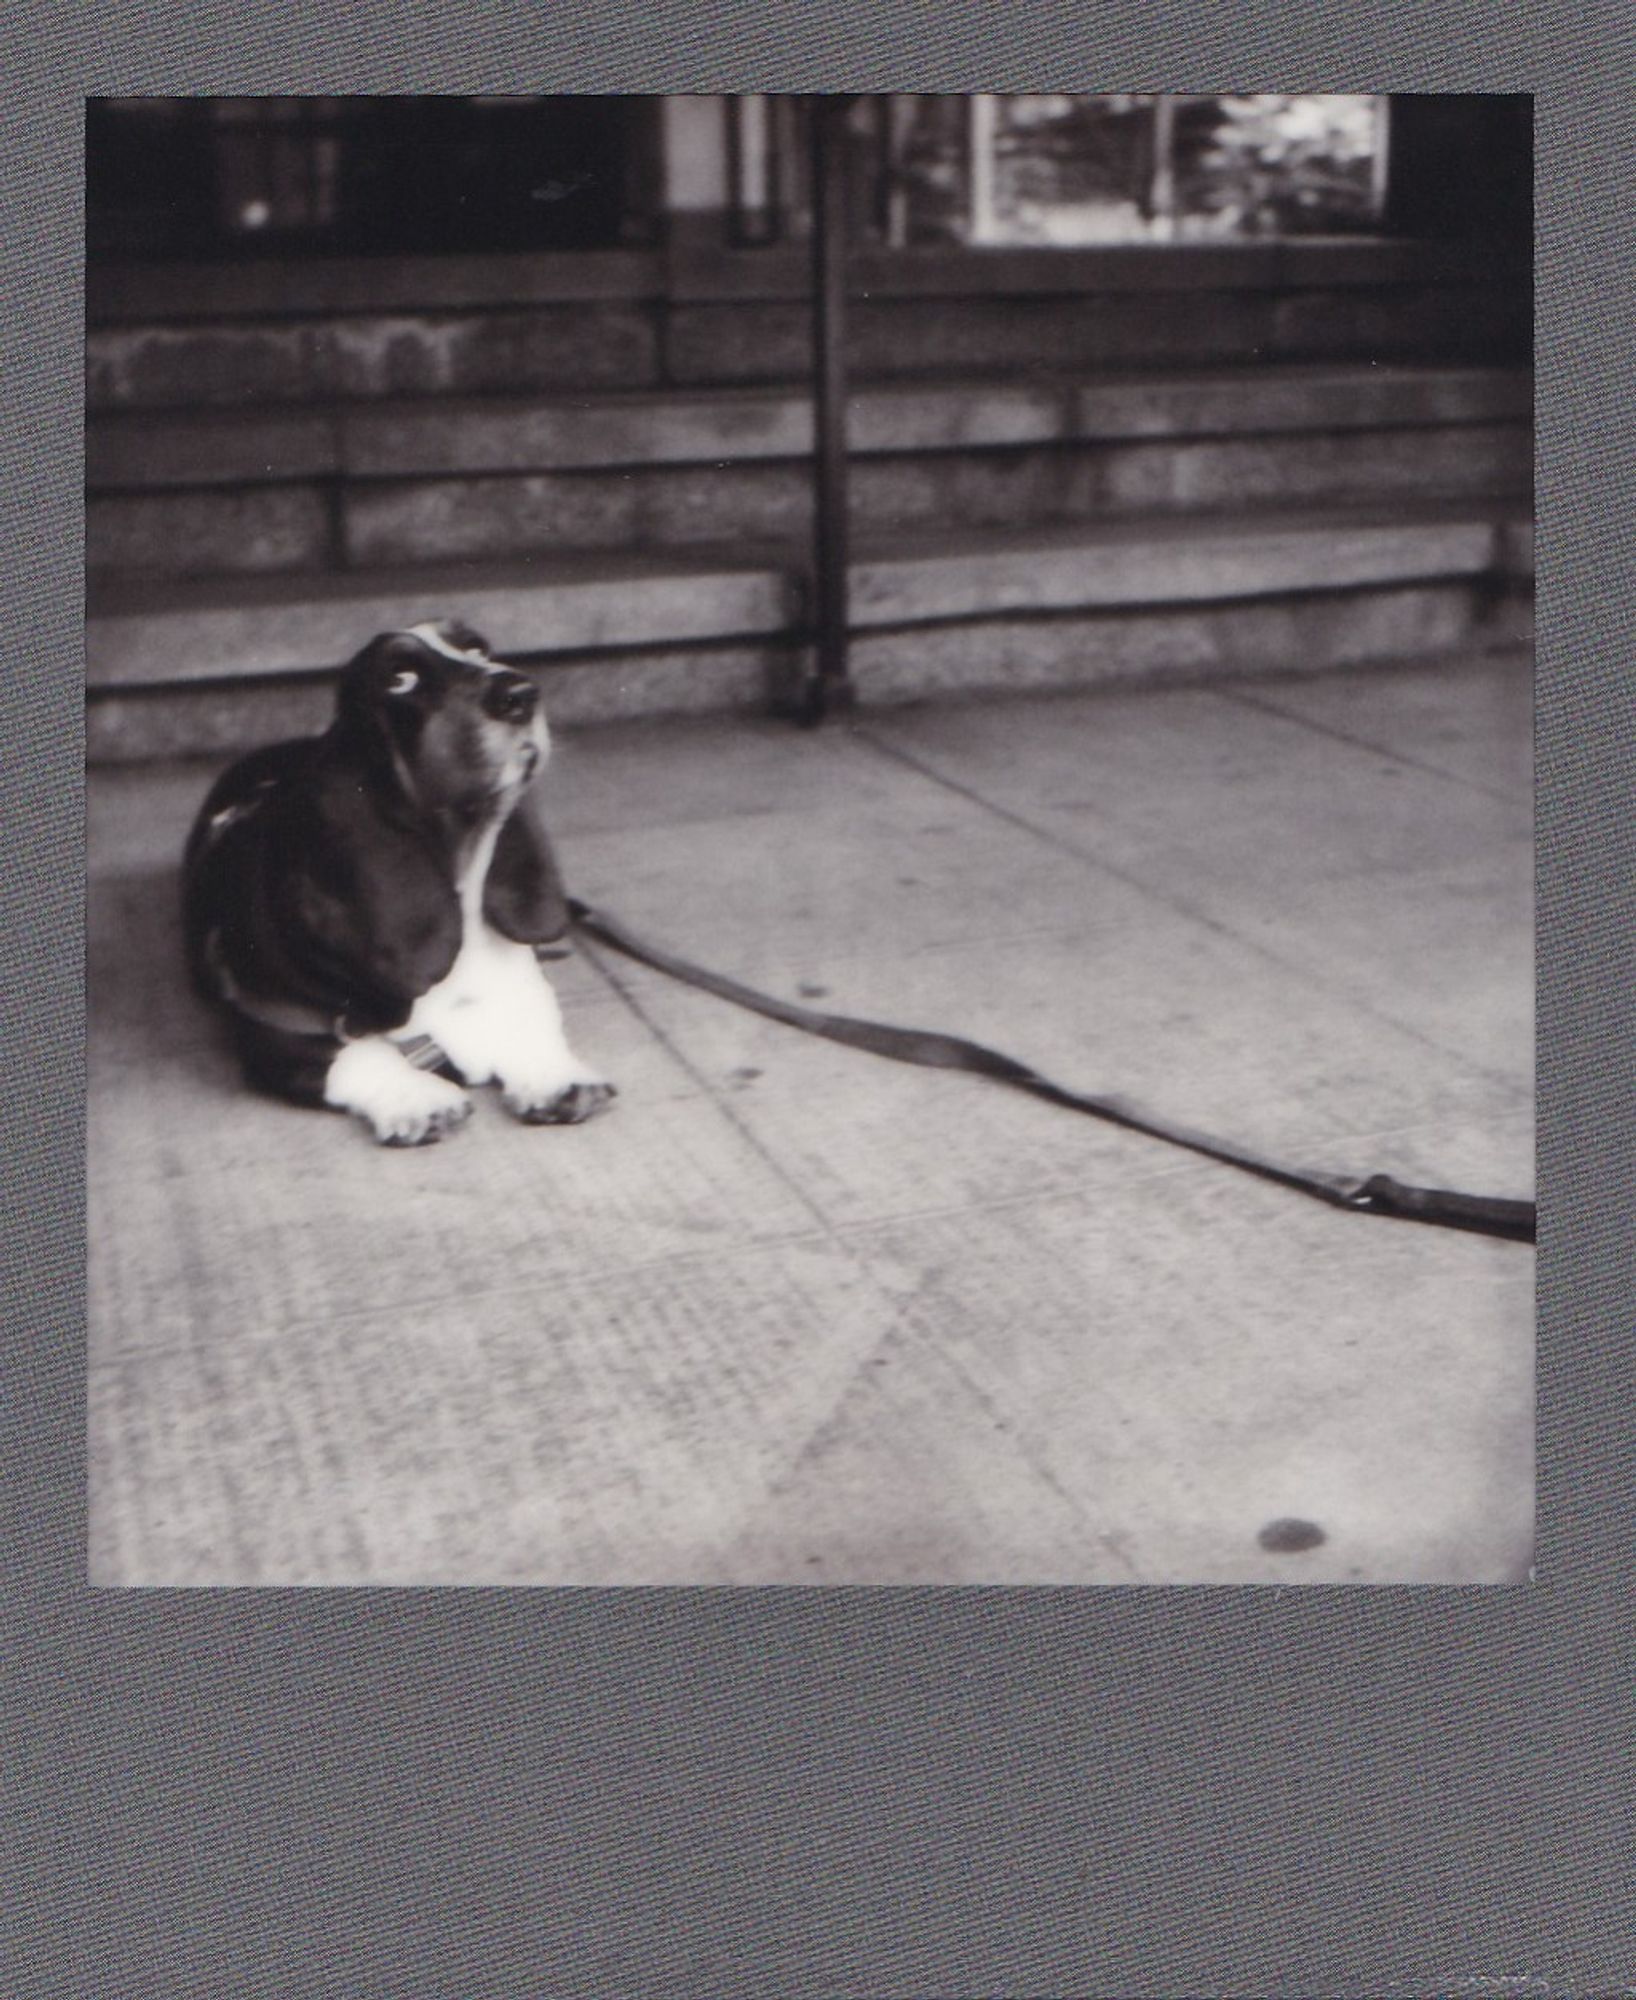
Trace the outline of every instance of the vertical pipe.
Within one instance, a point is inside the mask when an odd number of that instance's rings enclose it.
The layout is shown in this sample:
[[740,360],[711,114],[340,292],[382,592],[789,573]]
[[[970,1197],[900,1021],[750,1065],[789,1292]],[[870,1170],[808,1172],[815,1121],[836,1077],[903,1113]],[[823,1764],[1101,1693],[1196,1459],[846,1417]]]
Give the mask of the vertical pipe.
[[771,123],[769,100],[766,95],[742,94],[728,99],[728,150],[734,239],[745,244],[760,244],[771,238],[773,213]]
[[1152,164],[1146,203],[1154,237],[1167,242],[1176,232],[1177,200],[1175,147],[1176,117],[1182,99],[1172,94],[1159,94],[1152,99]]
[[888,248],[900,249],[906,246],[909,238],[909,196],[906,175],[907,156],[917,117],[918,101],[915,96],[897,93],[883,99],[887,121],[884,238]]
[[818,96],[811,99],[813,204],[812,271],[814,357],[815,530],[813,554],[814,668],[807,680],[799,710],[800,721],[815,726],[830,709],[850,704],[853,692],[848,669],[847,396],[845,353],[847,190],[845,143],[846,96]]
[[995,95],[978,93],[967,97],[968,241],[980,245],[994,241],[997,232],[995,140],[998,124],[998,102]]
[[770,125],[768,99],[765,95],[749,94],[739,100],[741,122],[741,201],[758,228],[764,228],[771,207],[770,190]]
[[1391,96],[1379,93],[1370,100],[1373,117],[1373,148],[1371,158],[1371,223],[1376,230],[1385,230],[1390,194],[1389,172],[1391,124]]

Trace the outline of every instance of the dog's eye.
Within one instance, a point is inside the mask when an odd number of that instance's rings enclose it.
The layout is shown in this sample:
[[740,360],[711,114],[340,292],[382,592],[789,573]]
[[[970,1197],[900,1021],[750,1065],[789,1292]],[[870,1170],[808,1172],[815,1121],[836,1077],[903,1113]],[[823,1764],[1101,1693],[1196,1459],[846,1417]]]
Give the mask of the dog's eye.
[[419,685],[419,676],[414,670],[402,669],[396,673],[386,687],[386,692],[390,695],[402,695],[410,692]]

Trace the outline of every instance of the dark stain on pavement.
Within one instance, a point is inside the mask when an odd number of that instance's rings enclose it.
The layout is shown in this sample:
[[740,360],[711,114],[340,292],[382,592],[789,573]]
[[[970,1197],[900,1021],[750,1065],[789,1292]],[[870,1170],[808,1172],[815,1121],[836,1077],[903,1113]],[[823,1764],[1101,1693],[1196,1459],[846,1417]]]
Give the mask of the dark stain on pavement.
[[1322,1529],[1312,1522],[1300,1519],[1284,1517],[1273,1520],[1262,1528],[1257,1538],[1260,1547],[1273,1553],[1300,1553],[1322,1545],[1327,1539]]

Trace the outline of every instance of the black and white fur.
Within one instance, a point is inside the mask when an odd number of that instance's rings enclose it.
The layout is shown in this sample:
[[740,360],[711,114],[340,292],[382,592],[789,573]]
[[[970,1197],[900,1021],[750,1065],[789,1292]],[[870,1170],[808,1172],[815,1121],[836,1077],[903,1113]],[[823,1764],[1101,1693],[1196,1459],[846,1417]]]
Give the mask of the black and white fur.
[[581,1123],[616,1094],[572,1052],[535,950],[565,933],[569,912],[535,797],[550,743],[533,681],[494,662],[482,637],[459,623],[426,624],[373,639],[342,672],[334,721],[322,736],[276,744],[236,762],[208,793],[187,843],[183,917],[195,987],[227,1013],[249,1081],[290,1100],[353,1113],[383,1145],[433,1142],[470,1115],[469,1086],[497,1083],[508,1111],[528,1123]]

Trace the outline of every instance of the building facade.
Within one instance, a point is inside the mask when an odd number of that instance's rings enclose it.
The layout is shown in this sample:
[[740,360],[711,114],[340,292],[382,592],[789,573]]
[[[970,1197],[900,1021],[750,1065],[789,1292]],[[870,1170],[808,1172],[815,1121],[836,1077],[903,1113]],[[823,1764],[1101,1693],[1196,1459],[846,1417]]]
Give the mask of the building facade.
[[[465,608],[507,652],[549,672],[562,716],[761,701],[808,639],[811,343],[807,106],[796,98],[667,98],[119,100],[90,106],[87,136],[88,653],[94,754],[219,748],[317,713],[334,666],[395,611]],[[857,667],[866,699],[932,686],[1027,685],[1307,654],[1398,652],[1516,631],[1530,471],[1530,101],[1524,98],[1249,99],[861,97],[846,122]]]

